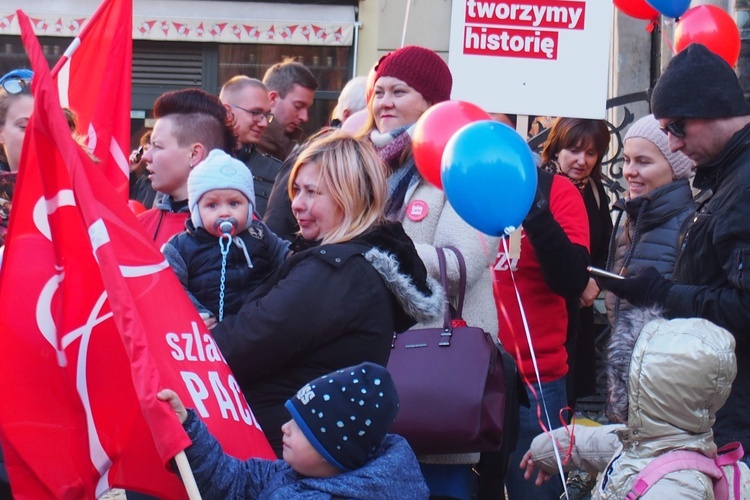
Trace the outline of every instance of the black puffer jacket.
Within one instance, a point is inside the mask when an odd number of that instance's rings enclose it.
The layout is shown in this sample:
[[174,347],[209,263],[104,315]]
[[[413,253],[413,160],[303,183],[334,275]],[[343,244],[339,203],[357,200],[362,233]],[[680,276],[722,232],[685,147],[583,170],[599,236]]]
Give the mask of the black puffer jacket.
[[[659,188],[646,195],[631,199],[619,199],[614,205],[614,209],[619,210],[617,231],[613,233],[610,243],[607,270],[620,274],[624,266],[626,276],[632,276],[640,269],[650,266],[655,267],[665,278],[669,278],[672,274],[677,256],[678,243],[680,230],[686,219],[695,212],[689,181],[685,179],[680,179]],[[609,321],[614,325],[615,319],[620,311],[631,307],[628,303],[610,292],[606,292],[605,299]],[[623,214],[627,214],[626,220],[622,221]]]
[[[199,312],[209,312],[218,319],[223,256],[218,238],[210,234],[203,227],[195,228],[192,222],[189,218],[186,223],[186,231],[173,236],[161,250]],[[253,220],[249,228],[235,236],[228,250],[225,269],[224,314],[236,314],[248,296],[264,279],[281,266],[289,251],[289,242],[278,238],[261,221]]]
[[727,329],[735,336],[738,371],[728,402],[718,413],[714,431],[718,446],[733,441],[740,441],[746,451],[750,451],[750,124],[735,134],[712,164],[699,167],[693,185],[703,191],[696,199],[699,203],[695,217],[689,221],[681,234],[682,242],[672,279],[678,284],[670,289],[665,304],[669,317],[699,317],[707,319]]
[[412,243],[399,224],[389,224],[371,230],[367,235],[348,242],[314,247],[290,256],[279,270],[251,295],[237,315],[227,317],[212,330],[213,336],[236,377],[266,435],[278,454],[281,450],[281,425],[290,418],[283,403],[308,381],[336,370],[366,361],[387,365],[393,333],[404,331],[419,321],[427,321],[442,313],[443,293],[438,284],[429,277]]

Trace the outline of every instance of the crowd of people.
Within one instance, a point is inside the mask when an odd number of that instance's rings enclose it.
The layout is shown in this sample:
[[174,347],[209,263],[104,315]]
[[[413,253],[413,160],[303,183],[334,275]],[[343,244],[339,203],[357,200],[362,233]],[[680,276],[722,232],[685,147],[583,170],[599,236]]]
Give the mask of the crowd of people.
[[[750,109],[733,69],[703,46],[695,43],[673,58],[651,93],[651,114],[631,124],[623,140],[625,196],[612,204],[602,184],[602,167],[612,136],[605,120],[556,117],[541,152],[536,197],[520,229],[504,239],[479,233],[457,215],[443,191],[424,180],[415,163],[411,141],[416,122],[431,106],[450,99],[453,79],[446,61],[429,49],[410,45],[383,56],[371,78],[355,78],[344,88],[330,125],[303,142],[300,134],[318,85],[311,71],[299,62],[276,63],[261,80],[239,75],[225,82],[218,97],[196,88],[164,93],[154,104],[155,125],[131,156],[131,197],[147,205],[138,218],[176,273],[228,363],[279,460],[240,462],[223,454],[198,417],[167,387],[158,397],[173,408],[194,442],[187,452],[202,493],[208,497],[263,496],[270,498],[336,497],[357,498],[558,499],[564,491],[564,479],[554,479],[559,461],[599,476],[593,498],[622,498],[632,489],[640,470],[657,457],[674,450],[691,450],[715,459],[718,447],[737,441],[750,452],[750,271],[750,227]],[[398,395],[386,369],[393,336],[413,328],[442,327],[445,296],[453,303],[465,288],[463,320],[484,330],[515,357],[529,404],[505,408],[520,418],[516,447],[490,452],[415,456],[405,439],[387,433],[398,412]],[[606,362],[609,377],[608,426],[581,430],[575,443],[568,428],[578,400],[596,390],[594,301],[602,296],[613,331]],[[0,78],[0,159],[11,174],[18,169],[23,133],[33,109],[29,72],[17,71]],[[707,498],[714,486],[708,475],[680,470],[663,476],[649,494],[685,498]],[[743,493],[750,492],[749,454],[735,473]],[[437,254],[445,249],[447,282],[443,289]],[[1,223],[6,224],[13,184],[0,206]],[[341,396],[353,384],[361,384],[362,398]],[[620,278],[593,276],[590,266],[612,272]],[[6,177],[0,176],[0,199],[5,197]]]

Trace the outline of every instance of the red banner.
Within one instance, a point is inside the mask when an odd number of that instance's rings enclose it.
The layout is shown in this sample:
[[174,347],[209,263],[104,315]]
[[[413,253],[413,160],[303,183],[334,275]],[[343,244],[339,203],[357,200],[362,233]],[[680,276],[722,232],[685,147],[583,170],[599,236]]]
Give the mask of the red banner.
[[77,114],[79,131],[84,134],[90,152],[100,161],[99,167],[123,200],[127,200],[129,184],[130,119],[131,101],[132,35],[132,0],[104,0],[60,60],[52,72],[57,83],[63,107],[68,107]]
[[49,70],[26,15],[18,11],[23,38],[35,74],[32,85],[35,98],[34,111],[27,130],[0,278],[0,398],[0,434],[15,498],[94,498],[115,485],[165,498],[183,498],[186,494],[178,478],[164,465],[190,442],[172,411],[154,395],[162,388],[174,388],[189,407],[194,406],[228,453],[243,459],[253,456],[274,457],[225,361],[172,271],[97,166],[70,135]]

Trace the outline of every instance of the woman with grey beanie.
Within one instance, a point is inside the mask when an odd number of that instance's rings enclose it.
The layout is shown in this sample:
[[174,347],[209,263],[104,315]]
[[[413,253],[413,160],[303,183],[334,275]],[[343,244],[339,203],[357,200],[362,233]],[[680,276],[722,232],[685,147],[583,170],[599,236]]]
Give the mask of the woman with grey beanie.
[[[666,278],[670,277],[676,260],[679,230],[685,220],[694,213],[695,208],[688,179],[694,168],[694,162],[681,152],[671,152],[665,134],[652,114],[638,120],[629,128],[624,140],[624,160],[623,175],[628,184],[626,197],[615,202],[614,207],[619,213],[609,246],[607,269],[623,276],[632,276],[640,269],[653,266]],[[630,306],[627,302],[608,291],[605,296],[608,318],[613,325],[620,311]]]

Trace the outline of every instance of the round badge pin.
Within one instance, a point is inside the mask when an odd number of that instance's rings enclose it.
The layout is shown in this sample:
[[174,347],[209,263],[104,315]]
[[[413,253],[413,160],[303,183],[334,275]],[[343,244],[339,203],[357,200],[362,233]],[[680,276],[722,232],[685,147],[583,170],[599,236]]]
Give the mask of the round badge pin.
[[406,210],[406,214],[407,218],[414,222],[418,222],[424,219],[428,214],[429,209],[427,203],[421,200],[416,200],[409,203]]

